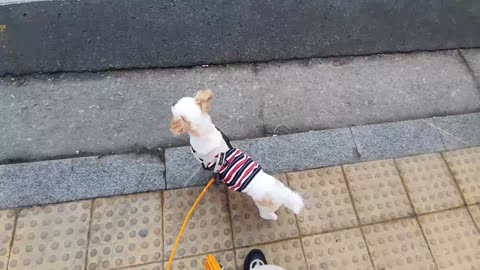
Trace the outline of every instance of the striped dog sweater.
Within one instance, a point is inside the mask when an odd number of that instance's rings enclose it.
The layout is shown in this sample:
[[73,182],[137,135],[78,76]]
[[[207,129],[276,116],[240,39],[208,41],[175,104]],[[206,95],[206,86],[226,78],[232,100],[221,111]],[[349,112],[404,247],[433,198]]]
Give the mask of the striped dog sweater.
[[[218,175],[221,181],[227,185],[231,190],[241,192],[250,184],[253,179],[261,170],[261,166],[256,162],[251,159],[251,157],[243,153],[240,149],[230,148],[225,154],[224,159],[222,165],[218,171]],[[216,162],[210,162],[204,168],[211,171],[215,171]],[[218,154],[214,157],[218,159]],[[191,149],[195,154],[195,150]]]

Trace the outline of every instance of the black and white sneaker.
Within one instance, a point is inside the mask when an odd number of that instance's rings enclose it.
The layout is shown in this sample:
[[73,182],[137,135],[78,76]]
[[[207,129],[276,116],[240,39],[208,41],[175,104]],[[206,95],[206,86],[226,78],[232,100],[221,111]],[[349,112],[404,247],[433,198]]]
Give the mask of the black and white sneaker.
[[252,249],[247,255],[244,262],[244,270],[252,270],[256,267],[263,265],[266,265],[267,263],[266,259],[262,251],[257,249]]

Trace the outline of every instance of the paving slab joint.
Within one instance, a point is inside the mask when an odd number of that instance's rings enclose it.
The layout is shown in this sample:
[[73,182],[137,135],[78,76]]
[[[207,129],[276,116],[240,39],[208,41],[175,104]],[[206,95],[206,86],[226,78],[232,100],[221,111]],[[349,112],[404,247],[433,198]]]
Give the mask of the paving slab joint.
[[[360,152],[359,151],[358,144],[356,140],[356,136],[354,136],[352,128],[351,127],[349,128],[351,135],[351,136],[353,139],[353,140],[355,147],[355,153],[356,157],[360,160],[362,159],[362,156]],[[346,178],[345,172],[344,175]],[[342,167],[342,171],[343,173],[343,169]]]
[[231,208],[231,204],[230,197],[228,194],[229,190],[226,190],[226,206],[228,210],[229,219],[232,241],[233,247],[232,252],[233,250],[235,265],[238,265],[236,255],[237,257],[236,251],[234,238],[233,234],[236,232],[234,232],[233,219]]
[[479,96],[480,94],[480,81],[476,78],[474,70],[468,62],[463,52],[463,50],[457,50],[460,58],[461,58],[463,64],[465,65],[468,72],[471,75],[472,79],[474,82],[478,91]]
[[[162,148],[158,148],[158,157],[164,169],[162,174],[165,190],[167,187],[167,177],[166,179],[167,172],[166,159],[165,150]],[[163,195],[162,197],[162,204],[163,202]]]
[[[262,136],[268,136],[266,123],[265,122],[265,118],[264,114],[265,110],[265,99],[263,91],[260,95],[260,99],[258,116],[260,121],[261,127],[261,132]],[[256,75],[256,73],[259,68],[258,67],[256,64],[257,67],[253,69],[254,74]]]
[[413,216],[409,216],[412,217],[416,217],[417,214],[412,200],[410,194],[410,193],[405,182],[404,178],[401,173],[399,167],[397,163],[397,159],[395,158],[394,157],[393,161],[403,187],[404,188],[408,199],[411,207],[413,210]]
[[9,268],[9,264],[12,253],[13,245],[14,245],[15,235],[17,227],[17,223],[19,216],[19,212],[22,210],[20,209],[14,209],[15,216],[13,224],[13,229],[12,233],[11,240],[8,252],[8,257],[6,267],[7,270]]
[[[304,236],[303,234],[302,236],[302,231],[301,231],[299,222],[298,217],[298,215],[294,213],[295,221],[296,226],[299,233],[300,245],[302,252],[304,256],[305,261],[305,265],[308,267],[307,257],[302,239]],[[285,174],[285,179],[286,177],[287,184],[290,189],[292,188],[290,183],[291,181],[287,174]]]
[[424,230],[421,223],[420,222],[418,218],[418,216],[416,216],[415,219],[420,229],[420,231],[428,249],[435,265],[437,270],[439,270],[440,269],[436,261],[433,253],[427,239],[425,235]]
[[444,155],[444,152],[441,152],[440,155],[447,166],[446,166],[448,171],[450,174],[455,184],[455,186],[459,192],[461,196],[464,206],[468,206],[467,201],[465,198],[465,196],[460,187],[455,176],[452,171]]
[[92,226],[93,220],[94,206],[96,198],[91,200],[90,211],[90,217],[88,229],[87,234],[87,241],[86,246],[87,244],[85,255],[85,269],[87,269],[88,265],[88,257],[90,246],[90,241]]
[[447,163],[447,168],[449,172],[452,177],[456,187],[458,190],[460,194],[464,205],[462,206],[466,207],[468,213],[473,222],[475,222],[475,220],[468,206],[469,206],[465,197],[465,196],[460,187],[455,176],[452,171],[445,157],[443,152],[440,154],[446,165]]
[[[471,207],[478,205],[480,208],[480,203],[475,203],[477,204],[467,205],[466,208],[469,214],[475,225],[476,225],[475,218],[474,219],[474,214],[472,214],[472,210]],[[475,226],[477,227],[477,231],[479,231],[480,233],[480,223],[479,226]]]
[[[372,256],[369,246],[362,228],[362,227],[366,225],[362,225],[359,214],[358,214],[353,197],[349,181],[347,180],[347,176],[344,169],[343,165],[340,166],[344,178],[351,202],[352,202],[352,207],[356,217],[358,225],[355,227],[359,228],[363,240],[365,244],[370,261],[373,267],[375,268],[375,263]],[[352,137],[354,137],[353,134],[352,132]],[[358,148],[357,151],[358,153]]]
[[[440,139],[444,149],[447,150],[447,145],[445,141],[441,132],[441,128],[437,125],[435,120],[436,118],[437,117],[432,117],[432,123],[427,123],[429,122],[424,120],[424,122],[432,127],[433,127]],[[397,164],[395,164],[397,168],[398,171],[398,167]]]

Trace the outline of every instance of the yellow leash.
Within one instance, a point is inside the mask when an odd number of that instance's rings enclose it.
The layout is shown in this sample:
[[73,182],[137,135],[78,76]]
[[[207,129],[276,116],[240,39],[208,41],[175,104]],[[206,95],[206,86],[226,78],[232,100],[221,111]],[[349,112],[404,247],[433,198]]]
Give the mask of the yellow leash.
[[[204,195],[208,190],[215,182],[215,178],[212,178],[205,187],[196,200],[185,218],[181,228],[174,245],[167,265],[167,270],[171,270],[173,261],[180,241],[182,237],[187,224],[194,211]],[[220,270],[221,268],[218,263],[212,255],[208,255],[205,264],[206,270]]]
[[209,254],[206,259],[205,264],[205,269],[208,270],[221,270],[222,268],[213,255]]

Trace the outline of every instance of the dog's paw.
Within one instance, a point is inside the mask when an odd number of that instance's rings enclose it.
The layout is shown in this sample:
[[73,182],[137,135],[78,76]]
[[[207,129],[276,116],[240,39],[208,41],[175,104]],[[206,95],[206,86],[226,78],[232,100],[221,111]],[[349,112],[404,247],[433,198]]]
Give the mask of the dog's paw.
[[277,220],[278,216],[274,213],[261,213],[260,215],[263,219],[268,220]]

